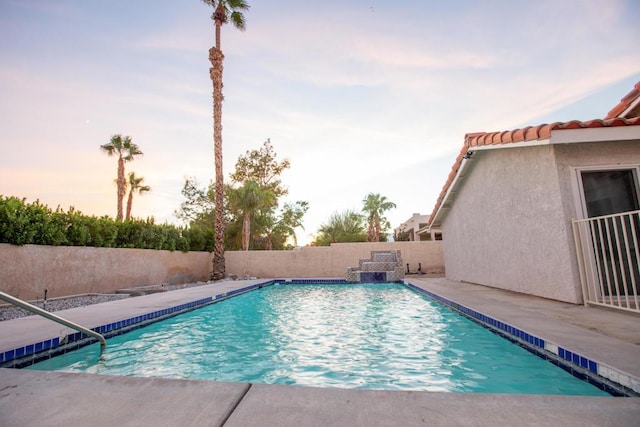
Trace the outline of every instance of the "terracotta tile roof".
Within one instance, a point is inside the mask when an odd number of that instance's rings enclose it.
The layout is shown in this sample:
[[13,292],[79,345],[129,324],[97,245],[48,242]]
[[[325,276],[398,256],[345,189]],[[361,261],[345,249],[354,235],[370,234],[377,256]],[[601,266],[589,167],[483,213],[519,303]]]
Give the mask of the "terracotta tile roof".
[[[618,105],[617,105],[611,110],[610,110],[605,119],[609,119],[617,117],[621,117],[621,114],[631,106],[640,96],[640,80],[630,92],[623,97]],[[636,103],[635,107],[631,110],[622,116],[627,118],[640,116],[640,103]]]
[[551,131],[555,130],[587,128],[612,127],[640,124],[639,117],[629,119],[618,118],[606,119],[597,119],[584,122],[575,120],[568,122],[557,122],[550,124],[544,124],[507,131],[487,133],[483,132],[470,134],[465,135],[465,146],[470,147],[493,145],[497,145],[527,141],[542,140],[550,138]]
[[452,184],[467,153],[475,147],[498,145],[503,145],[514,143],[549,139],[551,135],[551,131],[559,130],[610,127],[629,126],[640,125],[640,116],[628,119],[621,118],[601,119],[596,119],[588,121],[581,121],[557,122],[550,124],[544,124],[506,131],[486,133],[487,132],[469,133],[465,135],[465,142],[460,152],[457,157],[438,198],[435,206],[430,216],[429,227],[436,218],[436,214],[440,208],[450,187]]

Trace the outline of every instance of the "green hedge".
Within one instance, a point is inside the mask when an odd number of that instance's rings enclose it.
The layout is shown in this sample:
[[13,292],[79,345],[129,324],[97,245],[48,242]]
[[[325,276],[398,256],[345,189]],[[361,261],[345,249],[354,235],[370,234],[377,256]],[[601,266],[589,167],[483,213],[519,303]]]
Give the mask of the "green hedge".
[[0,195],[0,242],[18,245],[33,244],[39,245],[104,247],[191,251],[212,251],[214,238],[213,230],[196,227],[187,228],[164,224],[155,224],[153,217],[145,220],[135,219],[119,222],[107,216],[99,217],[83,215],[72,207],[65,213],[59,207],[54,211],[37,201],[30,203],[15,197],[4,197]]

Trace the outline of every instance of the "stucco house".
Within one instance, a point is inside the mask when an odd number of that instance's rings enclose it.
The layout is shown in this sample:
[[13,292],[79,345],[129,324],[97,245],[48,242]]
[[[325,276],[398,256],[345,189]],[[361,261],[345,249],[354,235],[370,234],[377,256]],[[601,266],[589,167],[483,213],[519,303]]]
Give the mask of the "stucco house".
[[429,215],[423,215],[419,213],[413,213],[411,217],[394,229],[394,235],[397,236],[406,233],[408,240],[411,241],[441,240],[441,237],[438,230],[432,230],[431,233],[425,233],[419,234],[419,230],[426,228],[429,220]]
[[[467,134],[462,148],[453,166],[430,217],[428,228],[442,229],[446,275],[449,279],[480,284],[572,303],[609,303],[614,300],[625,309],[639,310],[640,274],[638,270],[638,239],[640,235],[640,81],[604,119],[547,124],[500,132],[484,132]],[[601,217],[625,212],[621,217]],[[585,220],[586,228],[578,223]]]

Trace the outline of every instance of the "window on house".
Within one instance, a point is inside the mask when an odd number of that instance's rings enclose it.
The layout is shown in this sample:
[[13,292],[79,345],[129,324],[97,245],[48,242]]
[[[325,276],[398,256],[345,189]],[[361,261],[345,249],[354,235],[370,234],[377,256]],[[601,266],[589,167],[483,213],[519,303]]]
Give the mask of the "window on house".
[[581,171],[583,192],[584,207],[589,218],[602,217],[593,219],[590,244],[593,258],[592,264],[597,268],[601,297],[635,295],[639,290],[635,284],[640,282],[640,272],[638,254],[640,231],[640,214],[615,215],[640,209],[639,198],[639,190],[637,169],[622,169],[619,170]]
[[628,169],[624,170],[598,171],[584,171],[581,173],[584,193],[584,199],[588,217],[594,217],[631,211],[639,209],[638,196],[637,179],[634,175],[634,170]]

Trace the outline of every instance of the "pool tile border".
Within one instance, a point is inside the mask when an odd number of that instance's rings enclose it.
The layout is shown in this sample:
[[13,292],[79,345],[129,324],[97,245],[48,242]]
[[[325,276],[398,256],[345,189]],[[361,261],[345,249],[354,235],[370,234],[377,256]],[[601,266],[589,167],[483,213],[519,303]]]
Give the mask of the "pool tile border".
[[[622,372],[586,357],[554,343],[550,342],[516,327],[405,281],[401,281],[405,286],[446,306],[497,333],[541,357],[568,371],[575,376],[592,383],[613,395],[624,396],[636,396],[640,394],[640,381]],[[92,328],[92,330],[110,338],[167,318],[260,288],[278,283],[293,284],[349,284],[345,279],[293,279],[277,278],[229,291],[216,294],[212,296],[170,307]],[[55,337],[0,353],[0,367],[20,368],[96,342],[97,340],[80,332],[75,332],[62,337]]]
[[[42,341],[13,349],[0,353],[0,367],[11,367],[18,368],[30,365],[39,361],[97,342],[95,338],[88,336],[81,332],[72,332],[65,336],[49,338]],[[178,305],[98,326],[90,329],[108,338],[122,334],[157,321],[209,304],[214,300],[211,296]]]
[[[101,334],[106,338],[110,338],[167,318],[213,303],[257,289],[277,283],[298,284],[344,284],[349,283],[344,279],[289,279],[280,278],[269,280],[226,292],[217,293],[211,297],[204,298],[125,319],[98,326],[90,329]],[[73,332],[63,337],[54,337],[38,342],[6,351],[0,353],[0,367],[20,368],[79,348],[97,342],[95,338],[88,336],[81,332]]]
[[411,289],[419,293],[423,294],[441,304],[446,306],[497,333],[537,355],[566,370],[574,376],[593,384],[615,396],[638,396],[640,392],[640,381],[627,374],[570,350],[559,345],[529,333],[524,330],[511,325],[415,285],[405,281],[403,283]]

